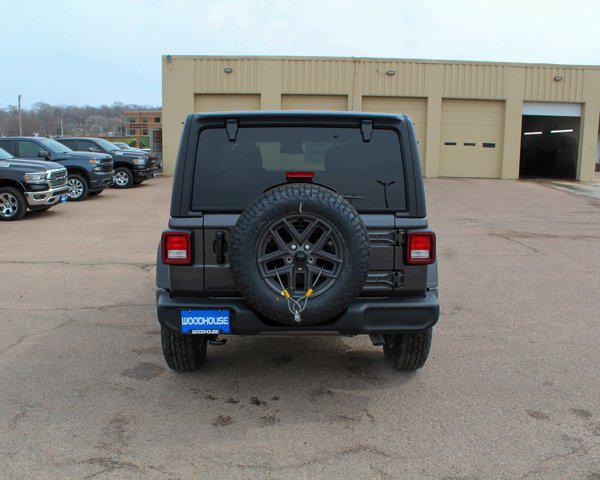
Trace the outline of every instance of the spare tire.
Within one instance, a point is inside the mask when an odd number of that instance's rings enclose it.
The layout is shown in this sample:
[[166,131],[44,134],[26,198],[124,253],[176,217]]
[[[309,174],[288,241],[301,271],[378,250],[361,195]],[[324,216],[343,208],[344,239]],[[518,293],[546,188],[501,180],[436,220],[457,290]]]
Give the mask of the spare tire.
[[[253,309],[268,319],[281,324],[292,325],[313,325],[326,322],[344,311],[359,293],[367,277],[370,261],[370,247],[366,228],[361,218],[352,205],[340,195],[325,187],[309,183],[293,183],[276,187],[266,191],[254,199],[238,219],[232,237],[230,260],[233,276],[242,296]],[[299,323],[295,319],[281,290],[286,289],[292,297],[304,303],[303,299],[310,288],[314,291],[309,297]]]

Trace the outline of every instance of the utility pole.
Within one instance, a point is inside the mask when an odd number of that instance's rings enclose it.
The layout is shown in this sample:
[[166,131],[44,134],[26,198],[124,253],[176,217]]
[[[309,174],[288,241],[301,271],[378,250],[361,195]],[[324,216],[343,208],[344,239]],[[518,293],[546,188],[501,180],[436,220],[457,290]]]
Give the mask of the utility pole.
[[21,102],[22,96],[20,93],[18,96],[18,116],[19,132],[19,136],[21,136],[23,135],[22,131],[22,127],[21,108]]
[[63,119],[61,115],[60,120],[60,125],[61,137],[64,136],[64,132]]

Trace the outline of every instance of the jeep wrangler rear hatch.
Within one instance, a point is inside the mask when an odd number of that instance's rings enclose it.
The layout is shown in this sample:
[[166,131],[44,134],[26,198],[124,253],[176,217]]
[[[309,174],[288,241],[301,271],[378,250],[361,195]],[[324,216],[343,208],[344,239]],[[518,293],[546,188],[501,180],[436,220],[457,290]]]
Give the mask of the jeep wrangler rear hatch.
[[169,266],[169,289],[177,294],[195,296],[238,296],[237,289],[230,269],[228,253],[232,231],[241,213],[251,201],[264,191],[287,182],[309,181],[329,187],[346,198],[360,214],[368,230],[371,252],[370,273],[360,296],[422,296],[427,288],[427,265],[407,265],[405,258],[406,236],[408,229],[423,229],[427,226],[417,150],[410,134],[412,127],[405,116],[353,114],[306,113],[299,120],[298,113],[253,114],[248,112],[232,118],[225,114],[191,116],[186,123],[178,163],[186,163],[177,167],[174,190],[182,193],[180,198],[173,198],[170,227],[191,232],[193,252],[191,266]]

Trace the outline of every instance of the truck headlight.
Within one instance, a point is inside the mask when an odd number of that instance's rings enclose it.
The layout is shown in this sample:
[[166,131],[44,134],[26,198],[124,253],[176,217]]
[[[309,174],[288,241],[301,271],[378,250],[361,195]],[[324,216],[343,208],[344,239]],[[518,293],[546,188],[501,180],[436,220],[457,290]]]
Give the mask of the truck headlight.
[[146,165],[146,158],[141,157],[137,157],[132,159],[134,165],[143,166],[141,165]]
[[25,173],[23,178],[26,183],[35,184],[42,184],[46,182],[46,172],[33,172],[29,173]]

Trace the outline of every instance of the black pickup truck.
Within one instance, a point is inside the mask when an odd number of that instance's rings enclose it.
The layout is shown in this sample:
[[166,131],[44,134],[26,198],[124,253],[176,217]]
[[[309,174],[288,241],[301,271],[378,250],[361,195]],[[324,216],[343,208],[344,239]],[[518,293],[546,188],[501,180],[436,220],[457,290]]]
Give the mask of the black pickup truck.
[[51,162],[46,162],[32,159],[28,160],[16,159],[6,151],[0,148],[0,221],[18,220],[23,218],[28,208],[32,211],[46,210],[61,202],[66,202],[68,189],[67,182],[67,172],[65,168],[58,164]]
[[424,365],[430,350],[432,329],[439,315],[435,234],[428,228],[424,188],[415,134],[410,119],[403,115],[350,112],[260,112],[197,113],[186,118],[176,164],[168,229],[163,232],[157,255],[156,294],[164,357],[169,367],[180,372],[197,369],[205,359],[207,344],[220,345],[226,340],[217,335],[351,335],[369,334],[373,345],[382,347],[386,358],[399,370],[416,370]]
[[125,151],[105,139],[88,137],[65,137],[55,139],[75,151],[104,153],[110,155],[113,160],[114,168],[114,181],[113,186],[117,188],[129,188],[135,184],[139,184],[146,180],[157,176],[158,166],[157,158],[145,152],[137,151]]
[[72,201],[81,201],[86,199],[89,194],[96,195],[112,185],[113,175],[113,162],[109,155],[94,153],[75,152],[55,140],[43,137],[0,137],[0,147],[7,151],[17,158],[36,158],[57,163],[65,167],[68,173],[68,199]]
[[162,160],[160,156],[153,152],[137,148],[132,147],[126,143],[119,141],[114,142],[110,142],[115,145],[121,150],[131,152],[137,152],[149,155],[154,161],[158,168],[158,172],[163,173],[163,164]]

